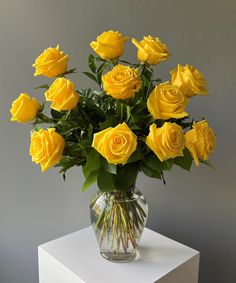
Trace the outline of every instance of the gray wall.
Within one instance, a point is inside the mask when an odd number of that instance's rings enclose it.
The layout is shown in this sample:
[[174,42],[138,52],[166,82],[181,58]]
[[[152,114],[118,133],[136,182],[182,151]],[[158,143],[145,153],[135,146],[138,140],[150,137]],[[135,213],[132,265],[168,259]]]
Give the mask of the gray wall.
[[[209,83],[210,97],[194,97],[188,110],[199,118],[206,116],[210,124],[218,134],[217,150],[212,158],[216,171],[202,165],[199,169],[193,168],[190,174],[176,168],[166,175],[166,187],[156,180],[152,180],[142,175],[138,177],[138,186],[145,195],[150,207],[149,227],[161,233],[201,251],[200,283],[234,283],[236,279],[235,264],[235,221],[236,217],[235,204],[236,200],[235,175],[235,106],[236,102],[235,87],[236,40],[235,36],[236,16],[236,0],[168,0],[162,1],[146,0],[102,0],[98,1],[84,0],[79,1],[33,0],[0,0],[0,90],[1,94],[0,113],[0,152],[0,283],[38,283],[37,262],[37,245],[82,228],[89,225],[88,208],[89,200],[96,190],[95,186],[84,194],[80,190],[83,179],[80,169],[72,169],[65,183],[55,169],[42,174],[39,167],[32,164],[28,152],[31,125],[23,126],[9,122],[9,108],[12,101],[22,90],[40,98],[40,91],[35,91],[34,87],[47,81],[42,78],[34,78],[31,65],[35,58],[45,47],[59,43],[66,52],[71,55],[71,67],[78,66],[81,71],[87,68],[86,59],[90,51],[89,42],[103,31],[112,28],[120,30],[126,35],[132,35],[138,37],[149,34],[158,36],[167,43],[173,55],[167,63],[163,63],[156,68],[158,75],[167,80],[169,70],[179,63],[189,63],[199,68],[205,75]],[[79,87],[93,86],[88,79],[79,74],[71,77]],[[129,43],[127,47],[126,59],[135,59],[135,48]]]

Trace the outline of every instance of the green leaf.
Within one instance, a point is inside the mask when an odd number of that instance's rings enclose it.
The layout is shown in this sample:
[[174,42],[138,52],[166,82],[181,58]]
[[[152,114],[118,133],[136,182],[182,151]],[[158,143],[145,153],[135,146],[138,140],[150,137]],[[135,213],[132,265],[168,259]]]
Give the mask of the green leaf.
[[117,174],[117,170],[116,165],[108,163],[106,159],[104,158],[102,158],[102,166],[104,170],[112,174]]
[[87,128],[87,137],[90,144],[92,143],[93,135],[93,127],[91,123],[90,123],[88,127]]
[[174,162],[174,160],[173,159],[170,159],[166,160],[160,163],[162,164],[161,168],[162,166],[162,170],[171,170],[173,166]]
[[162,79],[160,78],[156,78],[158,79],[153,79],[152,81],[157,83],[161,83],[162,81]]
[[80,129],[78,124],[74,121],[64,121],[60,120],[57,125],[57,130],[60,134],[66,138],[73,134],[74,131],[78,132],[79,128]]
[[41,112],[40,111],[37,115],[37,118],[34,124],[37,125],[35,124],[40,124],[47,123],[52,124],[54,123],[53,119],[50,118]]
[[146,77],[145,78],[148,82],[151,81],[153,73],[153,70],[145,63],[143,66],[142,72],[142,76]]
[[152,169],[148,167],[143,163],[141,165],[141,169],[145,175],[147,175],[149,177],[154,178],[161,179],[161,171],[157,171]]
[[99,84],[101,84],[101,77],[104,70],[109,64],[111,62],[106,62],[104,63],[103,63],[98,67],[97,72],[97,79]]
[[49,89],[50,86],[48,84],[45,84],[41,85],[37,87],[34,88],[36,89]]
[[95,171],[91,171],[90,173],[85,180],[83,184],[82,189],[83,192],[89,188],[97,179],[99,171],[99,170]]
[[97,184],[99,188],[102,192],[111,192],[115,190],[115,175],[112,174],[108,172],[103,169],[99,172],[97,179]]
[[86,178],[88,178],[88,177],[92,171],[96,171],[100,169],[101,165],[101,159],[100,154],[94,149],[92,147],[87,157],[87,159],[86,163],[83,167],[83,173]]
[[91,53],[88,58],[88,65],[90,69],[93,73],[96,73],[96,67],[97,69],[95,59],[93,55]]
[[72,146],[66,148],[66,155],[68,155],[72,157],[81,156],[84,150],[84,147],[80,144],[82,143],[75,143],[77,144],[73,144]]
[[146,102],[141,102],[143,103],[139,103],[135,105],[132,109],[131,114],[135,114],[138,115],[144,110],[147,108]]
[[115,185],[117,190],[127,190],[132,186],[134,185],[136,180],[139,169],[139,163],[137,162],[135,163],[130,163],[123,166],[117,171],[117,174],[115,180]]
[[95,57],[96,61],[105,62],[107,62],[107,60],[103,59],[100,57]]
[[84,74],[94,81],[97,82],[97,79],[95,75],[89,72],[83,72]]
[[70,168],[76,165],[77,165],[77,159],[69,156],[63,156],[60,161],[60,162],[55,165],[54,167],[62,167],[62,170],[60,171],[66,171]]
[[55,110],[51,108],[51,114],[54,119],[60,119],[64,114],[65,113],[61,112]]
[[60,119],[62,120],[60,121],[64,121],[63,122],[67,120],[69,117],[72,111],[70,110],[66,110],[68,111],[62,111],[62,115]]
[[177,157],[174,159],[174,163],[178,166],[179,166],[184,169],[190,171],[190,170],[192,163],[192,158],[191,154],[187,148],[185,148],[183,152],[184,154],[184,156],[182,157]]
[[77,68],[72,68],[74,69],[71,69],[63,73],[58,75],[57,77],[64,77],[66,75],[76,73]]
[[108,64],[109,66],[109,62],[104,62],[106,63],[103,63],[99,66],[97,70],[97,74],[100,75],[107,66]]
[[99,125],[101,130],[103,130],[107,128],[116,126],[119,122],[118,118],[116,116],[112,116],[108,118],[103,122],[100,122]]
[[131,155],[127,162],[128,163],[136,162],[137,161],[143,159],[143,155],[141,150],[138,146],[136,150],[132,155]]
[[174,161],[173,159],[169,159],[162,162],[161,162],[155,154],[151,152],[145,157],[144,164],[148,167],[156,171],[168,170],[172,170],[171,169],[173,165]]
[[130,65],[135,65],[129,62],[129,61],[118,59],[119,62],[124,63]]
[[128,122],[131,116],[131,107],[128,105],[126,105],[126,122]]

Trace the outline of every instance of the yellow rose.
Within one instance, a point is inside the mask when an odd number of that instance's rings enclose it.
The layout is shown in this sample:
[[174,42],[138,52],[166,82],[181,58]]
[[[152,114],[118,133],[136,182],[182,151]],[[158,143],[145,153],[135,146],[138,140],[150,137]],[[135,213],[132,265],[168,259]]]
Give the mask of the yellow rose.
[[13,101],[12,106],[10,110],[11,114],[12,114],[11,121],[16,121],[22,123],[24,123],[35,119],[37,114],[38,113],[40,109],[40,105],[37,99],[33,98],[31,99],[29,95],[25,93],[21,93],[17,99]]
[[204,161],[208,160],[209,155],[215,150],[216,142],[216,137],[214,131],[208,125],[208,124],[205,120],[201,120],[203,121],[193,123],[192,129],[185,133],[186,145],[186,146],[189,150],[190,151],[196,165],[199,166],[199,160],[204,160]]
[[55,77],[67,71],[68,63],[69,56],[64,54],[64,52],[60,50],[59,46],[58,44],[56,48],[51,48],[53,47],[47,48],[37,59],[36,57],[35,63],[31,66],[35,67],[36,71],[35,70],[34,76],[44,75],[45,76],[51,78]]
[[203,74],[192,66],[190,65],[183,66],[179,64],[178,65],[178,66],[170,72],[172,76],[171,80],[173,85],[174,85],[178,86],[181,90],[183,94],[189,98],[197,94],[202,95],[207,95],[208,91],[206,87],[206,81],[204,78]]
[[109,60],[117,58],[123,55],[125,42],[128,40],[128,37],[124,36],[119,32],[117,31],[110,30],[105,32],[98,36],[96,41],[92,41],[90,44],[91,48],[102,58],[106,60]]
[[132,38],[132,42],[138,49],[137,56],[139,61],[147,62],[148,63],[152,65],[155,65],[159,63],[168,59],[170,55],[167,47],[164,43],[163,44],[159,38],[155,38],[149,35],[144,37],[143,38],[140,42],[134,38]]
[[56,164],[60,161],[62,157],[65,144],[65,142],[62,136],[57,133],[56,132],[54,128],[50,128],[46,130],[42,129],[38,131],[34,131],[31,136],[30,154],[32,158],[32,162],[34,162],[41,165],[42,172],[46,171],[48,169]]
[[147,101],[147,105],[148,109],[152,116],[156,119],[162,119],[177,118],[182,118],[189,115],[188,114],[188,113],[184,111],[188,103],[188,99],[184,96],[178,87],[172,85],[168,82],[166,82],[156,86],[149,96]]
[[46,101],[50,101],[52,102],[51,107],[52,108],[58,111],[67,110],[73,109],[77,104],[79,100],[80,96],[79,95],[75,90],[74,85],[70,80],[63,78],[57,78],[52,84],[49,89],[45,92]]
[[116,65],[113,69],[102,76],[102,80],[104,89],[107,95],[110,95],[116,99],[122,99],[122,100],[130,98],[135,95],[135,93],[139,91],[141,87],[141,80],[138,73],[138,69],[135,69],[128,66],[126,66],[119,64],[120,65]]
[[118,124],[115,128],[110,127],[100,132],[94,134],[92,146],[110,163],[115,165],[120,164],[125,164],[129,158],[136,149],[137,145],[137,138],[135,134],[130,130],[126,123],[121,123],[123,124]]
[[181,126],[180,126],[175,123],[173,123],[165,122],[163,126],[159,128],[154,124],[150,125],[149,130],[149,134],[146,138],[146,143],[151,150],[155,153],[158,158],[162,161],[179,156],[183,156],[183,150],[185,146],[185,140],[183,131]]

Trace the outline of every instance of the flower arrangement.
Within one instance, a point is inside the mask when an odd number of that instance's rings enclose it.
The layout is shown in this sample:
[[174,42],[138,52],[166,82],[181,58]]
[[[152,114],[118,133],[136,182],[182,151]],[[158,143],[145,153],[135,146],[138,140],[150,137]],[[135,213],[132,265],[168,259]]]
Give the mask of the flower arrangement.
[[[72,81],[66,77],[71,74],[76,72],[76,68],[68,70],[69,57],[58,47],[46,49],[34,62],[35,76],[45,76],[53,79],[52,85],[45,84],[36,88],[44,91],[44,98],[41,103],[35,98],[31,98],[27,93],[22,93],[13,103],[10,111],[12,115],[11,120],[23,123],[33,121],[34,128],[31,135],[30,154],[34,163],[40,164],[43,172],[52,167],[59,167],[64,178],[67,170],[74,166],[82,166],[85,179],[82,190],[85,190],[96,181],[101,192],[114,192],[113,196],[121,196],[133,189],[138,172],[142,171],[146,175],[150,177],[160,179],[165,183],[164,170],[171,170],[173,164],[190,171],[193,161],[197,166],[201,163],[207,163],[210,154],[214,151],[216,140],[215,134],[205,119],[198,121],[190,117],[187,111],[187,106],[193,96],[199,95],[204,96],[208,93],[204,77],[197,69],[190,65],[179,65],[171,71],[170,81],[163,82],[160,78],[155,78],[153,66],[169,59],[170,55],[167,46],[160,39],[145,35],[141,41],[133,38],[132,42],[137,49],[137,56],[138,62],[132,63],[121,59],[128,37],[124,36],[119,32],[110,30],[101,34],[97,39],[89,44],[97,56],[89,54],[88,61],[89,72],[82,72],[88,77],[99,85],[96,90],[90,88],[76,90]],[[124,217],[119,218],[114,214],[117,219],[115,231],[122,230],[123,223],[127,224],[130,220],[128,214]],[[136,237],[123,231],[122,238],[123,243],[128,243],[129,239],[134,242]],[[109,227],[106,221],[107,213],[97,223],[97,227]],[[137,215],[145,217],[145,213],[137,205],[136,221]],[[50,116],[46,114],[47,101],[50,103]],[[121,211],[125,216],[126,210],[121,207]],[[43,129],[42,124],[49,125]],[[113,213],[118,209],[113,207]],[[118,231],[116,237],[118,243]],[[126,251],[128,247],[123,246]]]
[[[66,76],[76,71],[76,69],[67,70],[69,57],[59,47],[46,49],[34,62],[35,76],[44,76],[55,79],[51,85],[43,85],[37,88],[45,89],[44,100],[41,104],[36,98],[31,98],[27,93],[22,93],[12,104],[11,112],[12,116],[11,120],[23,123],[34,120],[34,129],[31,137],[30,154],[34,163],[40,164],[43,172],[53,166],[60,167],[65,178],[65,173],[70,167],[82,165],[85,178],[83,191],[96,180],[101,191],[110,191],[127,189],[134,181],[138,172],[142,171],[147,176],[164,180],[163,171],[171,169],[174,164],[189,170],[193,159],[197,167],[201,161],[205,164],[215,147],[215,135],[213,131],[205,120],[199,121],[191,120],[186,108],[191,98],[196,95],[207,95],[206,81],[201,73],[191,65],[179,65],[171,71],[171,82],[164,82],[160,79],[154,78],[154,72],[152,66],[168,59],[170,54],[166,45],[160,39],[148,36],[139,41],[133,38],[132,42],[137,48],[138,63],[133,64],[120,59],[123,54],[125,44],[129,38],[120,33],[111,30],[103,33],[89,44],[99,57],[90,54],[88,60],[90,71],[83,73],[98,84],[98,90],[84,89],[76,90],[74,85]],[[51,118],[43,113],[46,102],[51,102]],[[50,124],[47,129],[40,128],[40,124]],[[121,178],[125,174],[128,178]]]

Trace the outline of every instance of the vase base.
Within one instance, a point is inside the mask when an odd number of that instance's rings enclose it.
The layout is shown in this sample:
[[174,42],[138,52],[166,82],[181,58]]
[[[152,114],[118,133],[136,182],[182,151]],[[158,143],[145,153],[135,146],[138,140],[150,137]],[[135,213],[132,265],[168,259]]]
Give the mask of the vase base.
[[133,261],[136,257],[136,251],[135,251],[131,253],[118,253],[118,254],[111,252],[100,252],[101,256],[107,260],[114,262],[121,263]]

